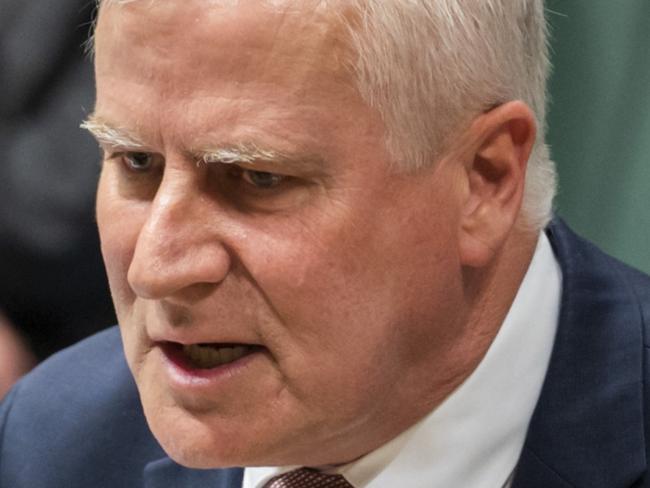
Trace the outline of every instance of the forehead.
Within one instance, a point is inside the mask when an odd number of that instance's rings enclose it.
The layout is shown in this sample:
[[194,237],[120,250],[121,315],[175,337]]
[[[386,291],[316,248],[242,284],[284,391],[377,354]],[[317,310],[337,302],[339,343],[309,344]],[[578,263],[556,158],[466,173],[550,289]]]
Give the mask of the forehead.
[[155,148],[190,150],[216,143],[252,142],[259,146],[270,145],[281,151],[319,153],[322,159],[345,159],[365,140],[370,147],[383,149],[384,126],[380,116],[360,96],[350,64],[349,35],[346,11],[321,1],[289,2],[281,1],[135,0],[124,4],[106,4],[101,9],[97,25],[95,62],[97,93],[95,114],[111,124],[137,134]]
[[96,33],[97,65],[100,70],[106,54],[111,55],[140,53],[137,69],[151,69],[150,75],[154,76],[153,65],[163,70],[173,65],[173,71],[184,74],[217,70],[221,73],[237,73],[248,78],[264,78],[285,77],[287,70],[291,70],[293,79],[301,81],[312,76],[321,76],[324,70],[335,76],[346,77],[348,53],[346,29],[333,2],[310,0],[295,1],[277,0],[136,0],[122,4],[113,2],[102,5]]

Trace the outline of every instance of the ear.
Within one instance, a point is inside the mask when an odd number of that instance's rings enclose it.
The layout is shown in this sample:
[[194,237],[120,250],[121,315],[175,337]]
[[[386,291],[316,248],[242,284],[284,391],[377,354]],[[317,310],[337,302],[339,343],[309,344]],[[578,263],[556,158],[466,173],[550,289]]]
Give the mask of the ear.
[[536,123],[531,109],[523,102],[513,101],[499,106],[476,118],[469,129],[470,151],[464,159],[466,163],[467,191],[462,209],[460,243],[460,256],[463,266],[480,267],[487,265],[504,244],[519,215],[524,192],[526,167],[536,137]]

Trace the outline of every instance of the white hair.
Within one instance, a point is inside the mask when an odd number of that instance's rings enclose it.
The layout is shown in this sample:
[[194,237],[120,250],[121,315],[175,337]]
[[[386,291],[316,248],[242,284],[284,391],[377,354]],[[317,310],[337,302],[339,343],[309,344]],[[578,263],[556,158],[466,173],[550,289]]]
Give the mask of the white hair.
[[388,131],[388,149],[401,163],[412,168],[421,168],[434,161],[454,134],[478,114],[507,101],[522,100],[532,108],[538,127],[538,137],[529,160],[522,214],[526,225],[538,229],[544,226],[551,217],[556,184],[555,168],[545,143],[546,115],[546,83],[550,65],[548,58],[547,27],[542,0],[354,0],[359,13],[358,24],[351,28],[359,90],[363,98],[381,113]]
[[[550,219],[556,188],[556,171],[545,142],[546,122],[546,83],[550,67],[547,42],[547,29],[543,0],[347,0],[356,13],[347,20],[355,58],[352,64],[359,91],[364,100],[381,114],[387,129],[387,145],[392,157],[405,169],[417,169],[433,164],[453,135],[478,114],[511,100],[523,100],[534,112],[538,128],[537,138],[528,165],[522,214],[524,226],[536,229],[542,228]],[[100,3],[128,3],[135,0],[100,0]]]

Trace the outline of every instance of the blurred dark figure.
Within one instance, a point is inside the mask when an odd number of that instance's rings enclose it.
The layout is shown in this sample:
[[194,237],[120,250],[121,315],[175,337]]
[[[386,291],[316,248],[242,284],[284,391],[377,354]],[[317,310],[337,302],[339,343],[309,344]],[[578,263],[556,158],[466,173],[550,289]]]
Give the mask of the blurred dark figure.
[[99,169],[99,154],[95,142],[79,128],[79,123],[93,107],[94,92],[92,66],[82,52],[94,8],[93,0],[0,0],[0,310],[38,360],[115,322],[100,255],[93,208],[95,188]]

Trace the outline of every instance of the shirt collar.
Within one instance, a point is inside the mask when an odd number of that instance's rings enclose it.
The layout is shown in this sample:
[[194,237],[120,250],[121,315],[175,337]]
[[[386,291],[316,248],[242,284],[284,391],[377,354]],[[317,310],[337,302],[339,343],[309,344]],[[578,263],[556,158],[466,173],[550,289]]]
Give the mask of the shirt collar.
[[[507,481],[515,467],[523,446],[529,422],[538,399],[548,365],[557,326],[562,282],[561,271],[545,234],[541,233],[532,261],[505,320],[484,358],[474,372],[439,406],[422,420],[383,446],[352,463],[326,470],[344,475],[355,488],[383,488],[387,486],[408,486],[412,488],[430,488],[435,481],[436,486],[462,486],[466,488],[502,487]],[[259,467],[245,469],[243,488],[260,488],[271,478],[295,467]]]

